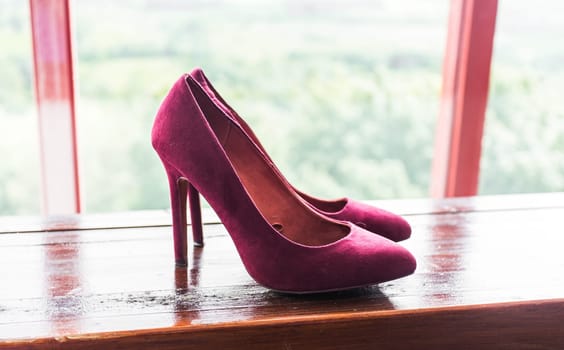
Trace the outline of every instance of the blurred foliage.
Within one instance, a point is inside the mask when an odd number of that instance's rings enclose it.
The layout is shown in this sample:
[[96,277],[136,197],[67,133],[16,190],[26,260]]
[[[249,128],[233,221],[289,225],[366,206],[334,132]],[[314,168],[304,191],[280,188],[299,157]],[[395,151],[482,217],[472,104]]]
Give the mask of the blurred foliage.
[[[156,109],[172,83],[184,72],[201,65],[222,94],[252,126],[282,171],[296,186],[318,196],[335,197],[344,195],[364,199],[427,196],[441,78],[441,64],[446,34],[448,0],[422,2],[414,0],[346,1],[293,0],[261,2],[257,0],[223,1],[140,0],[108,1],[74,0],[73,5],[77,59],[79,151],[84,204],[87,211],[103,211],[163,208],[168,206],[166,176],[150,144],[150,130]],[[556,21],[545,20],[530,24],[537,35],[511,36],[517,19],[504,17],[505,11],[519,18],[527,14],[520,0],[501,7],[485,136],[480,189],[481,193],[501,193],[564,190],[564,144],[563,107],[557,91],[564,77],[561,61],[564,48],[555,49],[550,36],[538,41],[538,34],[563,27]],[[31,47],[27,3],[16,0],[0,0],[0,130],[0,215],[38,212],[39,167],[35,110],[32,99]],[[522,40],[536,44],[535,50],[524,50]]]

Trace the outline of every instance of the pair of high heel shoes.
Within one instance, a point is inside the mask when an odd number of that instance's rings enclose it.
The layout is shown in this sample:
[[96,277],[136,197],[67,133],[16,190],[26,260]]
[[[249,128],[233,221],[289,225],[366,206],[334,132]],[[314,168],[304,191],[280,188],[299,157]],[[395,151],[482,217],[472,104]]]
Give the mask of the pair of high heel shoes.
[[186,199],[189,198],[194,241],[195,245],[203,245],[199,194],[203,195],[219,217],[232,238],[247,271],[257,282],[270,289],[291,293],[309,293],[340,290],[375,284],[409,275],[416,269],[415,258],[406,249],[394,242],[409,238],[411,231],[409,224],[399,216],[349,199],[326,201],[309,196],[291,186],[274,164],[248,125],[220,96],[200,69],[195,69],[190,74],[184,75],[176,82],[164,100],[157,114],[152,131],[152,143],[163,163],[169,179],[173,224],[175,256],[177,265],[187,265],[187,238]]

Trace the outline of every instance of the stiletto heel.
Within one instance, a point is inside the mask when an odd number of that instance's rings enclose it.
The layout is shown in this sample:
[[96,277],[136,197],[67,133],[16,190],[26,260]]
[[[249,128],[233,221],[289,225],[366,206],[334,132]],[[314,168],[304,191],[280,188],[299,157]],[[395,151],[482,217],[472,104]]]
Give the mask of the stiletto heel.
[[201,247],[204,245],[203,236],[203,231],[199,193],[193,185],[189,183],[188,186],[188,194],[190,210],[190,215],[194,246]]
[[173,229],[173,233],[175,260],[177,266],[187,266],[187,228],[186,205],[188,181],[180,176],[177,172],[169,167],[165,166],[167,173],[169,182]]
[[176,264],[186,265],[186,199],[189,191],[195,241],[202,243],[200,210],[198,192],[204,197],[217,214],[232,239],[246,269],[257,282],[271,289],[292,293],[310,293],[347,289],[384,282],[411,274],[416,268],[415,258],[403,247],[381,236],[373,234],[350,223],[331,219],[314,210],[290,188],[271,163],[236,123],[210,100],[196,82],[189,75],[184,75],[174,85],[160,107],[152,131],[152,144],[162,160],[169,177],[174,230]]

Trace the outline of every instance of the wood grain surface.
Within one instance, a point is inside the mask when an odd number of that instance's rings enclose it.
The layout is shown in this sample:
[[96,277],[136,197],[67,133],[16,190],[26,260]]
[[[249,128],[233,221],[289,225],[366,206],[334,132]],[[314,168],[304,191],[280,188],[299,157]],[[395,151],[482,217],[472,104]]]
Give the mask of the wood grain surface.
[[474,198],[421,202],[406,201],[406,207],[443,208],[406,216],[413,228],[413,237],[403,244],[417,256],[418,268],[413,276],[367,288],[317,295],[293,296],[270,291],[256,284],[247,274],[222,224],[205,225],[206,247],[190,249],[189,268],[175,268],[173,259],[171,227],[165,225],[144,227],[132,219],[130,227],[108,228],[103,219],[98,230],[92,217],[82,216],[79,221],[91,223],[89,228],[0,234],[0,348],[75,349],[151,348],[168,349],[255,349],[373,349],[379,346],[394,349],[471,349],[564,349],[564,231],[561,219],[564,214],[563,194],[491,197],[487,200]]

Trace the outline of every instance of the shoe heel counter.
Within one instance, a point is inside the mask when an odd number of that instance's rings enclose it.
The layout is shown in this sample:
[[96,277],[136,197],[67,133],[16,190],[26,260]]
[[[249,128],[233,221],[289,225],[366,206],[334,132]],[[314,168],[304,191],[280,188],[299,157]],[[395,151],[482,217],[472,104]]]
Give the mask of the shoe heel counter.
[[187,82],[188,75],[184,75],[175,83],[163,101],[156,115],[151,134],[153,147],[163,162],[179,171],[197,187],[200,183],[209,181],[212,176],[222,172],[218,169],[228,168],[228,164],[217,140],[198,104]]
[[170,152],[170,145],[173,145],[182,132],[180,129],[185,127],[186,120],[182,120],[184,115],[182,111],[186,103],[185,96],[187,92],[186,79],[186,75],[183,75],[177,80],[163,100],[156,114],[151,132],[151,143],[156,152],[162,157]]

